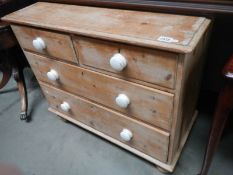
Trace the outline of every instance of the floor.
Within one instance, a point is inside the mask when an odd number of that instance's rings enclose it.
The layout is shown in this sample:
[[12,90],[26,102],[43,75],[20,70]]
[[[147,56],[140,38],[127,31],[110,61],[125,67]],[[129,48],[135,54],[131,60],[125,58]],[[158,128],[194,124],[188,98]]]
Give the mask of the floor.
[[[27,76],[27,85],[29,93],[29,111],[32,117],[32,121],[28,123],[19,120],[19,104],[20,100],[15,83],[12,79],[5,88],[0,91],[0,164],[16,166],[20,169],[22,175],[62,175],[66,174],[71,175],[160,175],[161,173],[150,163],[88,132],[70,123],[66,123],[61,120],[55,115],[47,111],[48,106],[35,79],[29,69],[24,72]],[[200,113],[185,147],[176,169],[173,175],[196,175],[200,170],[211,118],[207,114]],[[233,167],[233,132],[227,132],[223,138],[210,170],[209,175],[232,175]]]

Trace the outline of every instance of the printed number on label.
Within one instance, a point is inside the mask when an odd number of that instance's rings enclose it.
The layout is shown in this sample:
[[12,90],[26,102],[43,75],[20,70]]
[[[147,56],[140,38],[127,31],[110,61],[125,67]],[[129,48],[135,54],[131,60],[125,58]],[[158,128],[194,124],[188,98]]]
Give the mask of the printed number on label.
[[171,43],[175,43],[179,42],[179,41],[170,37],[162,36],[161,36],[156,40],[163,42]]

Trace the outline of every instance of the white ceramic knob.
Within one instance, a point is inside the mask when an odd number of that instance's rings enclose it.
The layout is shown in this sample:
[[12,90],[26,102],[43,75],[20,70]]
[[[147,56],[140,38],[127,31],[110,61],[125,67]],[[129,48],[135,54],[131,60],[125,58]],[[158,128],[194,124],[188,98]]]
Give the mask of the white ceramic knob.
[[111,67],[115,70],[118,71],[122,71],[127,65],[127,61],[125,57],[119,53],[115,54],[112,58],[111,56],[110,63]]
[[233,73],[228,72],[225,76],[227,76],[229,78],[233,78]]
[[122,108],[127,108],[130,103],[130,100],[127,95],[123,94],[119,94],[116,98],[115,100],[117,105]]
[[69,111],[71,107],[70,106],[67,102],[63,102],[60,106],[60,107],[64,112],[68,112]]
[[47,71],[47,76],[49,80],[53,81],[57,81],[59,79],[59,75],[58,75],[57,71],[56,71],[53,69],[51,69],[48,73]]
[[46,47],[45,43],[42,38],[38,37],[34,39],[32,43],[34,48],[39,51],[41,51],[45,49]]
[[120,137],[125,141],[130,141],[132,138],[133,137],[133,133],[129,130],[127,129],[123,129],[120,134]]

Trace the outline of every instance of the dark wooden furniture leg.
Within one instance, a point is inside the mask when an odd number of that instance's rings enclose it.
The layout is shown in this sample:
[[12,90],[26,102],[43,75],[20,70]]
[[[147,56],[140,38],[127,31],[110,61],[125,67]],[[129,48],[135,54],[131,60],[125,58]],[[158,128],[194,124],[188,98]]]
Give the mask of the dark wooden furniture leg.
[[17,85],[21,99],[21,107],[20,118],[21,120],[25,120],[28,121],[29,119],[28,115],[27,114],[28,103],[27,98],[27,93],[26,89],[25,82],[23,74],[23,69],[21,69],[16,66],[14,66],[13,69],[13,76],[15,80],[17,83]]
[[9,69],[4,67],[2,66],[4,65],[0,65],[0,73],[1,71],[3,75],[1,80],[0,83],[0,89],[4,87],[7,83],[9,80],[11,76],[12,71],[10,67]]
[[[23,57],[24,57],[21,50],[20,50],[15,38],[8,24],[2,23],[0,20],[0,55],[0,70],[3,74],[2,80],[0,80],[0,89],[4,87],[6,85],[10,78],[13,71],[13,76],[17,83],[17,84],[21,99],[21,106],[20,119],[23,120],[29,121],[29,117],[27,114],[27,106],[28,108],[27,95],[26,88],[23,74],[23,70],[27,65],[24,60]],[[19,57],[22,59],[17,59],[17,57]]]
[[233,55],[230,60],[226,66],[225,67],[223,73],[227,80],[226,79],[225,85],[220,93],[217,104],[211,129],[208,143],[205,156],[204,161],[200,175],[207,175],[208,171],[214,155],[219,143],[229,114],[233,107]]
[[[29,121],[29,117],[27,114],[28,101],[27,100],[27,94],[24,77],[23,74],[23,69],[28,66],[29,66],[24,56],[22,51],[18,45],[18,43],[13,33],[10,28],[9,24],[4,22],[0,19],[0,70],[3,74],[3,77],[1,81],[0,79],[0,89],[4,87],[7,83],[13,71],[13,76],[17,83],[17,84],[21,99],[21,108],[20,119]],[[36,0],[0,0],[0,18],[5,15],[19,9],[36,2]],[[1,56],[2,53],[5,57]],[[21,59],[16,59],[19,58]]]

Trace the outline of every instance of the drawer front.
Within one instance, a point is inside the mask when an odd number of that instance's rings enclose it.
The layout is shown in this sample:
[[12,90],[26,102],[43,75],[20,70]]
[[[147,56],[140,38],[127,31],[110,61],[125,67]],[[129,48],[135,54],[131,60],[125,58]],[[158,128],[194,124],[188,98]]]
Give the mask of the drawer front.
[[[160,130],[149,126],[120,114],[84,99],[65,92],[44,84],[45,83],[40,83],[44,93],[49,103],[50,107],[62,113],[95,129],[128,145],[132,147],[161,161],[166,162],[167,160],[169,140],[169,133]],[[126,141],[124,136],[121,136],[125,128],[132,133],[131,137]],[[65,101],[70,107],[68,111],[63,109],[61,106]]]
[[[39,80],[46,82],[64,90],[70,92],[74,94],[79,95],[116,110],[156,126],[169,130],[171,126],[171,116],[173,105],[173,95],[168,93],[156,90],[149,88],[116,78],[105,75],[82,68],[50,59],[35,54],[29,53],[25,53],[32,67],[34,72]],[[55,71],[59,78],[56,82],[48,79],[48,72],[51,73],[51,70]],[[125,104],[125,98],[118,94],[125,94],[130,102],[128,106],[124,108],[120,105]],[[121,103],[119,105],[119,100]]]
[[11,27],[15,34],[22,48],[28,50],[32,51],[49,56],[61,59],[66,61],[77,62],[76,59],[75,53],[72,44],[72,40],[71,42],[70,36],[63,34],[37,29],[26,27],[12,25]]
[[[178,56],[176,54],[150,49],[142,48],[120,44],[82,37],[74,37],[74,46],[81,65],[89,66],[100,70],[104,70],[113,73],[118,76],[125,78],[129,78],[146,82],[159,85],[165,87],[170,88],[174,88],[175,80],[176,79],[177,61]],[[113,57],[113,56],[120,53],[124,57],[127,62],[125,65],[121,57]],[[115,66],[120,66],[120,64],[124,64],[124,66],[119,68]],[[112,64],[109,63],[112,62]]]

